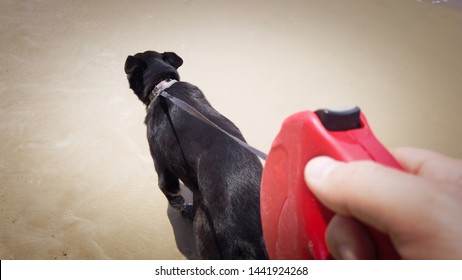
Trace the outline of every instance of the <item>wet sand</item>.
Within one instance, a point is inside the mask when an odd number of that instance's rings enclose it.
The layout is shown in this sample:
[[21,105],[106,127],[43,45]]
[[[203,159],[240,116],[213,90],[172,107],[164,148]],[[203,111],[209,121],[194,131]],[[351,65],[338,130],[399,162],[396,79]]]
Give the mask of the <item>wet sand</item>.
[[195,258],[190,224],[169,208],[157,185],[157,179],[145,136],[144,107],[129,89],[123,68],[127,55],[146,50],[174,51],[184,59],[184,65],[179,69],[182,79],[200,86],[213,106],[239,126],[249,143],[267,152],[283,118],[299,110],[360,105],[377,137],[388,147],[415,146],[431,149],[462,158],[461,106],[462,102],[462,9],[457,1],[392,1],[214,1],[208,0],[186,1],[73,1],[32,1],[1,1],[0,10],[0,259],[176,259]]

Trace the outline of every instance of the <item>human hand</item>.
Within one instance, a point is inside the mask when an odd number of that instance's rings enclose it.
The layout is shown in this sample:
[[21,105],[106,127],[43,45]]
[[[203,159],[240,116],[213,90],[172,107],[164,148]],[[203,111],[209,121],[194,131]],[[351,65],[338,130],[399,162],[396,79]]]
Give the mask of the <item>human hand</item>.
[[395,248],[403,259],[462,259],[462,161],[450,158],[434,152],[413,148],[399,148],[393,154],[407,173],[369,161],[361,161],[346,163],[336,161],[328,157],[318,157],[311,160],[305,168],[305,179],[310,189],[319,200],[336,214],[329,224],[326,233],[326,240],[331,254],[338,259],[370,259],[376,256],[374,244],[363,224],[368,225],[389,236]]

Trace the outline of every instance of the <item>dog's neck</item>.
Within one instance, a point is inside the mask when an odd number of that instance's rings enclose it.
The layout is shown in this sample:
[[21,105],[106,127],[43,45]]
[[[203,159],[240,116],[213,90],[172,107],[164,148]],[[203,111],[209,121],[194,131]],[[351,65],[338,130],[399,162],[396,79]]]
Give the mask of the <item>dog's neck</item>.
[[164,91],[169,88],[174,84],[178,82],[177,80],[173,79],[164,79],[154,87],[154,88],[149,95],[149,98],[150,102],[146,109],[146,111],[149,111],[157,97]]

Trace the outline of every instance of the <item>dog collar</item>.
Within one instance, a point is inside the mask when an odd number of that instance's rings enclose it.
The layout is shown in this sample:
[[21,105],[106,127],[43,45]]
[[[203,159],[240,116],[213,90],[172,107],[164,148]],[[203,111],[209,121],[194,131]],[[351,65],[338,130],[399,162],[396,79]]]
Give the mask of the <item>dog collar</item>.
[[149,111],[152,106],[152,105],[157,98],[160,94],[161,93],[172,86],[174,84],[178,82],[177,80],[173,79],[165,79],[167,80],[163,80],[158,84],[156,85],[152,91],[149,96],[150,102],[149,106],[147,107],[147,111]]

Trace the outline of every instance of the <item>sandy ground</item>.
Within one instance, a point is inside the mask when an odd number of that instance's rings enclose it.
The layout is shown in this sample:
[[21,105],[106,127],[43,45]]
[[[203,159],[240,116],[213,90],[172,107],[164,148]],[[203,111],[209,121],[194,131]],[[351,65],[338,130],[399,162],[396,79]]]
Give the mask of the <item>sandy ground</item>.
[[23,1],[1,0],[0,8],[0,259],[176,259],[195,258],[190,224],[169,208],[157,185],[157,181],[145,136],[144,107],[129,89],[123,68],[127,55],[146,50],[174,51],[184,59],[184,65],[179,69],[182,79],[198,85],[216,108],[236,123],[253,146],[268,151],[284,117],[301,110],[356,105],[361,106],[377,136],[389,148],[408,145],[428,148],[462,158],[461,106],[462,102],[462,9],[459,1],[442,1],[447,5],[433,4],[429,1],[371,1],[367,0],[293,1],[214,1],[210,0],[158,1],[82,1],[52,0]]

